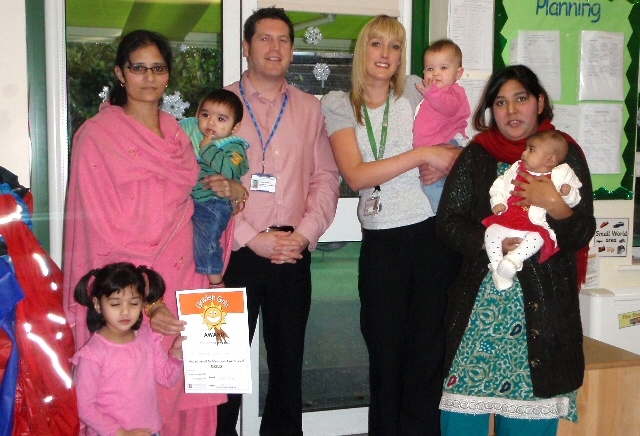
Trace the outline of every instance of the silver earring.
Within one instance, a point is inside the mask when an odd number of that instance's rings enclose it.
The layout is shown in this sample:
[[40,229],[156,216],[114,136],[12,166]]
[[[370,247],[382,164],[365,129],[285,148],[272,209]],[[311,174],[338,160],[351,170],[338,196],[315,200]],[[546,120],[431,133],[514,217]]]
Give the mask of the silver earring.
[[124,82],[120,82],[121,87],[123,87],[124,89],[125,85]]

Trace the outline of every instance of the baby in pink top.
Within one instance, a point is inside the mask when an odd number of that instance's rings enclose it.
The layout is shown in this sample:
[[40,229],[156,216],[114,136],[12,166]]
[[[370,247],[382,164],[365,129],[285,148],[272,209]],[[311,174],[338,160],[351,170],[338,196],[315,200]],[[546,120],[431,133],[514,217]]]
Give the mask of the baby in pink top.
[[74,297],[78,303],[88,307],[87,326],[93,334],[84,346],[76,352],[71,361],[76,366],[74,375],[80,419],[86,427],[86,434],[92,436],[144,436],[159,435],[162,423],[159,411],[156,383],[169,388],[178,381],[182,372],[182,335],[176,338],[169,353],[165,352],[161,345],[162,336],[152,332],[148,324],[142,324],[142,309],[144,302],[155,302],[164,295],[165,285],[160,275],[145,266],[135,267],[132,263],[113,263],[99,269],[93,270],[83,276],[74,291]]
[[[461,77],[464,70],[462,66],[462,53],[458,45],[448,39],[443,39],[432,43],[424,52],[424,74],[423,85],[415,85],[424,97],[417,110],[413,128],[413,147],[430,146],[439,144],[450,143],[460,146],[465,146],[467,137],[465,132],[470,114],[470,106],[465,91],[457,82]],[[430,185],[422,185],[423,190],[429,199],[433,212],[436,213],[444,183],[444,174],[442,179]]]

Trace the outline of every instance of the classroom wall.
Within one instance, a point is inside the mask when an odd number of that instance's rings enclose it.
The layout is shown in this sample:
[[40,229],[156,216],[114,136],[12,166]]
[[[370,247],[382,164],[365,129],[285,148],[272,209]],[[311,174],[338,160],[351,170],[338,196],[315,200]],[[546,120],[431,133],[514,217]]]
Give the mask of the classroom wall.
[[21,183],[26,186],[30,186],[28,116],[27,58],[26,49],[26,29],[25,6],[24,0],[2,0],[3,5],[0,17],[0,75],[1,79],[0,88],[0,165],[17,174]]

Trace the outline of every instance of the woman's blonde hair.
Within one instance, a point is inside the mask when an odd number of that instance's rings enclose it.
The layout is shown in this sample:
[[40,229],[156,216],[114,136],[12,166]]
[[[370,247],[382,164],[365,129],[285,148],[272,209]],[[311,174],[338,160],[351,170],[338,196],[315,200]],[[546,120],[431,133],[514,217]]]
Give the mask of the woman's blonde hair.
[[352,69],[352,89],[350,93],[350,98],[356,119],[360,125],[364,125],[362,107],[364,103],[364,96],[366,76],[366,50],[369,42],[374,38],[389,39],[395,39],[401,42],[401,49],[400,64],[391,80],[391,88],[396,98],[398,98],[403,94],[405,83],[406,57],[406,33],[404,27],[397,19],[384,15],[379,15],[367,23],[360,32],[355,46]]

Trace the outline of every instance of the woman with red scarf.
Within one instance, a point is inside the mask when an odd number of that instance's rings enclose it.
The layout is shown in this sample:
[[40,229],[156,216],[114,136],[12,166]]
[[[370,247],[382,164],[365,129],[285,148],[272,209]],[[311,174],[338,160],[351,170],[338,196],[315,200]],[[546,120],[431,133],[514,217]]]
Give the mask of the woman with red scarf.
[[[461,154],[448,177],[437,216],[437,232],[443,241],[465,256],[456,283],[449,289],[449,303],[446,319],[447,338],[444,388],[441,402],[443,435],[487,436],[489,414],[496,414],[496,436],[510,434],[545,436],[556,434],[559,418],[577,419],[575,397],[583,381],[584,361],[578,294],[585,263],[585,248],[595,231],[591,178],[584,154],[572,138],[566,135],[570,149],[566,160],[582,182],[582,201],[571,210],[562,199],[549,178],[520,173],[524,180],[515,182],[520,189],[514,194],[522,197],[519,206],[539,206],[546,210],[548,223],[555,232],[561,249],[544,263],[539,263],[537,254],[524,262],[522,270],[518,272],[512,288],[500,291],[493,284],[487,256],[483,246],[485,227],[481,220],[491,215],[489,188],[498,175],[520,158],[528,137],[536,132],[555,129],[551,122],[553,114],[548,95],[533,72],[525,66],[515,65],[498,71],[490,78],[473,118],[474,128],[480,132]],[[507,238],[502,248],[507,253],[520,243],[520,238]],[[487,121],[487,109],[491,115]]]

